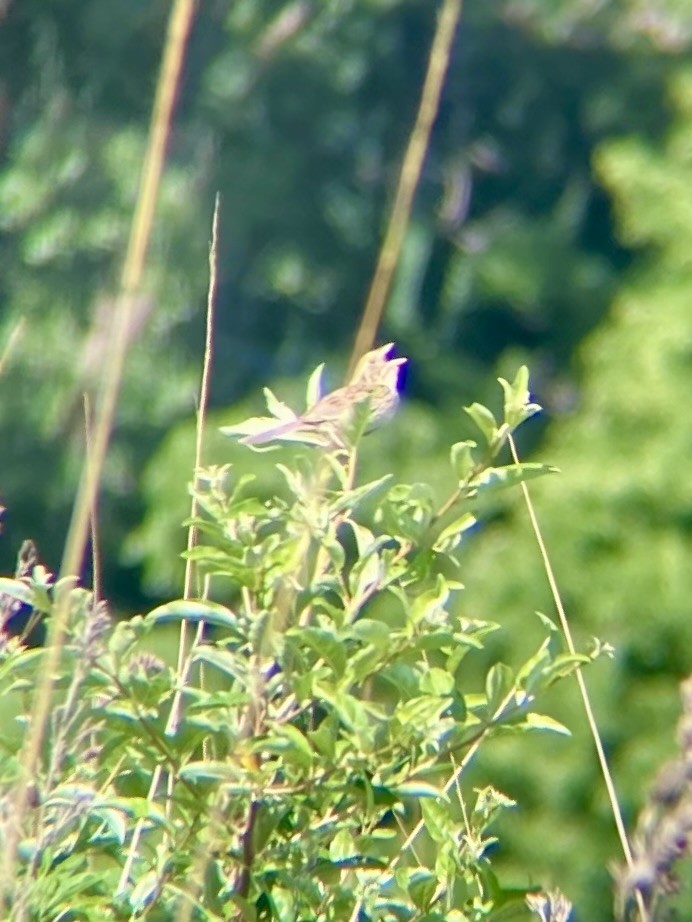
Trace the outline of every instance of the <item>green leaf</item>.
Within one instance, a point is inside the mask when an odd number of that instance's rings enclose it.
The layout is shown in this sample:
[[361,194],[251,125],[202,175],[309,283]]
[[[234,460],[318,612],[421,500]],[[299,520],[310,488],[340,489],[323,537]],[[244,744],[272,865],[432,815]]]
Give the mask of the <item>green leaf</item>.
[[298,468],[294,469],[287,465],[282,463],[277,463],[276,468],[282,475],[292,494],[295,498],[302,502],[306,502],[310,492],[310,489],[302,472]]
[[393,474],[388,474],[383,477],[351,490],[341,495],[336,502],[333,503],[331,507],[334,513],[339,513],[346,509],[354,511],[366,500],[376,497],[386,492],[393,480]]
[[422,695],[399,703],[394,710],[394,716],[404,727],[410,726],[419,731],[434,728],[442,715],[449,707],[452,699],[428,695]]
[[375,711],[374,707],[347,693],[333,690],[324,683],[314,682],[314,694],[332,708],[344,727],[358,735],[361,748],[369,751],[373,746],[375,727],[372,719]]
[[496,441],[498,433],[498,425],[492,412],[486,407],[475,402],[469,406],[463,408],[476,424],[483,434],[488,445],[492,444]]
[[428,529],[433,513],[435,498],[431,488],[428,484],[414,483],[412,484],[397,484],[390,489],[385,499],[380,503],[377,513],[377,519],[382,521],[387,532],[393,536],[400,536],[417,543]]
[[199,600],[181,600],[170,602],[156,608],[147,614],[144,620],[150,624],[162,624],[174,622],[185,621],[196,624],[201,622],[235,631],[238,627],[236,616],[229,608],[214,602]]
[[586,654],[575,653],[577,654],[564,653],[557,656],[546,671],[545,682],[546,687],[561,679],[574,674],[578,667],[588,665],[592,662],[591,657]]
[[253,843],[257,851],[260,852],[270,839],[272,834],[290,810],[290,805],[278,806],[270,806],[265,803],[259,803],[257,809],[254,822],[253,835]]
[[477,442],[470,440],[466,440],[453,444],[450,450],[450,458],[453,469],[457,479],[460,483],[465,483],[476,465],[473,455],[473,450],[477,448]]
[[352,519],[347,519],[345,524],[349,526],[355,539],[357,549],[358,559],[362,558],[368,555],[373,547],[377,548],[377,540],[372,530],[366,527]]
[[420,910],[425,910],[430,906],[438,886],[438,882],[436,876],[426,869],[418,869],[410,876],[408,884],[408,892],[416,907]]
[[[190,762],[181,768],[179,773],[180,777],[195,783],[206,782],[220,782],[225,783],[236,782],[239,777],[243,777],[246,773],[244,768],[229,761],[220,761],[204,760]],[[237,792],[252,792],[254,786],[250,783],[239,787],[235,785],[233,789]]]
[[505,664],[501,663],[497,663],[489,669],[486,679],[486,689],[487,703],[489,715],[494,715],[507,700],[515,685],[514,674],[511,668]]
[[262,749],[279,753],[293,758],[305,767],[309,767],[314,762],[315,754],[308,740],[299,729],[289,724],[283,725],[273,722],[269,725],[267,738],[262,742]]
[[327,717],[316,730],[308,731],[307,736],[311,743],[319,753],[330,761],[334,758],[336,751],[336,741],[338,733],[338,727],[334,720]]
[[384,568],[381,560],[377,554],[372,554],[361,560],[354,566],[349,576],[349,589],[356,605],[362,597],[383,581],[384,577]]
[[[242,585],[254,588],[257,582],[257,565],[247,565],[242,558],[227,553],[214,546],[206,545],[198,545],[180,555],[185,559],[197,562],[203,565],[206,571],[215,575],[226,576]],[[244,553],[243,549],[240,553]]]
[[546,630],[547,635],[547,649],[552,659],[561,654],[564,648],[564,638],[561,630],[553,620],[541,612],[537,610],[536,615]]
[[333,862],[338,862],[352,857],[357,854],[356,844],[349,830],[343,829],[336,833],[329,845],[329,856]]
[[440,845],[447,843],[453,839],[453,833],[454,823],[451,817],[448,805],[434,799],[421,799],[420,807],[426,831],[434,842]]
[[255,614],[250,628],[248,637],[252,650],[263,659],[272,656],[279,656],[283,649],[285,636],[282,630],[277,630],[277,615],[263,609]]
[[160,875],[153,870],[144,874],[138,881],[128,896],[129,903],[134,913],[139,914],[144,911],[147,907],[151,906],[159,894],[161,883]]
[[430,625],[425,632],[418,635],[412,642],[412,648],[420,651],[445,650],[454,650],[458,642],[459,635],[453,632],[445,626],[438,628]]
[[429,622],[436,623],[446,619],[445,607],[449,598],[449,592],[445,578],[438,574],[435,586],[419,595],[410,606],[409,617],[412,624],[417,626],[422,622]]
[[105,828],[102,828],[89,839],[90,844],[101,846],[110,841],[116,842],[120,845],[124,844],[127,833],[127,823],[121,810],[111,810],[104,807],[93,811],[95,816],[98,816]]
[[68,597],[79,598],[79,596],[73,594],[78,593],[82,598],[91,596],[87,589],[77,589],[78,581],[77,576],[68,576],[56,581],[55,586],[51,586],[50,577],[46,576],[42,582],[37,582],[36,575],[37,568],[35,568],[32,584],[35,591],[34,602],[34,607],[43,612],[47,613],[51,611],[54,603],[57,608],[68,603]]
[[192,656],[193,663],[205,663],[212,666],[221,672],[244,684],[247,680],[247,660],[229,650],[210,646],[206,644],[196,646]]
[[541,407],[537,404],[530,402],[529,381],[529,372],[527,366],[520,366],[513,382],[509,383],[503,377],[498,380],[504,392],[504,409],[505,421],[513,430],[527,419],[541,411]]
[[423,673],[420,683],[420,690],[431,695],[443,696],[450,695],[454,689],[454,676],[442,669],[433,667]]
[[274,886],[269,897],[272,910],[272,918],[278,920],[278,922],[295,922],[296,918],[295,909],[295,900],[293,891],[279,886]]
[[[239,512],[244,511],[257,509],[261,510],[263,507],[260,501],[257,497],[251,496],[244,498],[242,494],[246,486],[253,482],[257,479],[254,473],[247,472],[240,475],[233,484],[230,492],[227,498],[228,502],[228,509],[236,514]],[[229,469],[229,465],[220,469],[221,476],[225,477]]]
[[385,648],[368,645],[349,657],[344,679],[347,686],[361,683],[371,676],[381,674],[382,667],[390,658],[391,654]]
[[367,618],[361,618],[352,625],[350,632],[351,636],[378,649],[385,649],[391,644],[391,629],[383,622]]
[[411,666],[404,662],[398,661],[386,666],[380,674],[380,677],[391,683],[403,698],[408,698],[418,693],[419,685],[419,681],[415,671]]
[[486,499],[490,495],[529,480],[548,474],[560,472],[558,468],[545,464],[528,462],[526,463],[514,464],[496,468],[489,468],[483,471],[473,482],[482,494],[482,499]]
[[540,687],[542,678],[547,674],[547,670],[551,662],[551,658],[548,647],[551,638],[547,638],[536,653],[527,660],[520,668],[517,673],[517,686],[523,689],[529,693],[533,693]]
[[475,526],[477,522],[476,517],[469,512],[465,512],[444,528],[437,538],[434,545],[434,549],[448,553],[457,548],[464,534]]
[[481,817],[484,825],[486,825],[494,819],[501,811],[510,809],[516,806],[516,802],[497,789],[491,786],[487,786],[481,789],[477,789],[477,798],[473,809],[474,816]]
[[567,736],[571,736],[571,731],[561,723],[553,718],[543,714],[539,714],[531,712],[526,715],[525,722],[528,728],[534,730],[547,731]]
[[306,628],[294,628],[289,631],[289,635],[298,639],[301,644],[309,646],[330,666],[337,678],[343,675],[347,660],[347,656],[344,644],[333,632],[323,628],[308,627]]
[[448,796],[440,789],[430,784],[420,781],[413,781],[391,786],[390,790],[399,797],[430,798],[440,799],[444,801],[449,801]]

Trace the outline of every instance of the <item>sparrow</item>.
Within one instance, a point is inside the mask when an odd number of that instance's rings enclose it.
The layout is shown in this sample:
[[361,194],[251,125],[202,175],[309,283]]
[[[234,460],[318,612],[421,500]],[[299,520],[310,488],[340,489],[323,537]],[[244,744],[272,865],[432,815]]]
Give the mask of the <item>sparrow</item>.
[[366,405],[368,417],[366,431],[370,431],[385,422],[394,414],[399,400],[398,381],[400,368],[406,361],[404,357],[391,358],[394,343],[389,343],[365,354],[360,360],[349,383],[321,397],[302,414],[244,435],[239,442],[250,446],[262,445],[275,440],[305,441],[312,444],[327,446],[342,446],[357,407]]

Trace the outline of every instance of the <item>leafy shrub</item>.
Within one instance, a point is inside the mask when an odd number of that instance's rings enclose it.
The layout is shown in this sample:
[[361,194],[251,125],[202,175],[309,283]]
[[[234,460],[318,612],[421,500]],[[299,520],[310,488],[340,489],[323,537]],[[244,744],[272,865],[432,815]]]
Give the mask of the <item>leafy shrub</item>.
[[[560,634],[544,616],[545,639],[532,657],[515,668],[497,661],[488,669],[483,687],[472,687],[467,666],[498,624],[455,616],[451,600],[460,586],[456,552],[482,504],[498,490],[551,470],[542,464],[503,465],[497,460],[513,429],[539,409],[529,402],[527,372],[522,368],[512,385],[504,380],[505,418],[501,425],[478,403],[466,409],[482,432],[483,443],[459,442],[451,448],[453,492],[439,509],[426,483],[396,483],[386,474],[373,482],[358,483],[357,451],[362,425],[339,450],[307,449],[281,468],[286,488],[269,503],[255,498],[249,476],[234,481],[232,466],[198,471],[194,486],[193,543],[188,555],[205,587],[199,599],[180,599],[113,628],[103,603],[69,579],[52,584],[37,566],[28,577],[0,582],[8,606],[18,602],[54,617],[49,648],[28,650],[17,638],[5,639],[0,657],[0,688],[4,712],[35,739],[41,694],[53,693],[45,743],[35,750],[8,724],[0,757],[0,777],[4,790],[0,823],[4,854],[4,915],[14,920],[198,919],[498,920],[509,904],[522,903],[527,891],[504,890],[491,868],[492,821],[513,802],[490,786],[469,792],[464,772],[480,747],[497,734],[564,729],[535,710],[539,693],[589,659],[563,653]],[[169,623],[181,624],[181,646],[176,669],[152,652]],[[541,914],[547,903],[533,895],[529,904]]]

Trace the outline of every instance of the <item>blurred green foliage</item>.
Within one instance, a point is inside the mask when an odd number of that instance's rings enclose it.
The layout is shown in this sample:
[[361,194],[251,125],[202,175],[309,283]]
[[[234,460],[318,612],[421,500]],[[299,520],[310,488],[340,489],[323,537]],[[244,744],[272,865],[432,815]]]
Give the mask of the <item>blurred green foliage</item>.
[[[496,373],[512,377],[519,363],[529,363],[545,422],[527,428],[521,451],[548,437],[543,454],[561,466],[565,475],[534,491],[567,604],[583,631],[611,639],[618,651],[615,669],[599,664],[592,679],[616,772],[630,812],[663,749],[672,748],[679,676],[689,670],[688,563],[690,551],[687,396],[690,381],[689,282],[691,79],[684,66],[690,45],[691,0],[615,2],[508,0],[492,4],[468,1],[382,338],[395,340],[411,361],[406,406],[377,451],[402,478],[424,463],[434,484],[448,439],[469,435],[459,408],[472,397],[493,404]],[[101,500],[106,592],[124,605],[179,588],[181,489],[190,474],[194,409],[202,347],[210,213],[216,189],[222,196],[219,304],[213,389],[214,423],[239,420],[265,384],[294,378],[325,359],[332,373],[345,362],[370,278],[386,211],[418,100],[437,4],[405,0],[274,0],[200,4],[189,48],[156,228]],[[81,395],[96,379],[108,347],[107,326],[137,185],[168,9],[160,5],[104,2],[9,0],[0,16],[0,343],[24,316],[27,328],[0,385],[1,502],[8,507],[0,561],[8,572],[22,537],[34,536],[52,567],[59,559],[82,450]],[[534,809],[518,818],[515,848],[553,874],[590,920],[610,918],[608,862],[617,852],[600,781],[584,747],[558,740],[539,764],[500,748],[492,769],[510,794]],[[522,509],[496,515],[477,555],[469,544],[464,607],[489,618],[530,618],[533,609],[553,610]],[[544,850],[546,817],[560,817],[561,849]],[[578,704],[563,693],[555,711],[574,727]],[[212,442],[210,456],[228,459]]]
[[[580,633],[600,635],[617,646],[615,669],[597,669],[593,687],[599,717],[625,806],[636,804],[664,755],[673,750],[679,701],[677,680],[690,673],[692,641],[689,601],[689,578],[692,555],[692,478],[687,460],[692,449],[692,418],[687,397],[692,379],[692,333],[689,304],[692,270],[685,244],[692,233],[692,195],[685,179],[692,165],[692,74],[684,68],[671,77],[669,97],[674,122],[658,143],[631,136],[602,144],[595,159],[596,171],[614,198],[622,238],[642,253],[624,276],[609,318],[584,344],[579,354],[583,382],[576,408],[552,427],[543,450],[564,472],[558,482],[546,483],[536,495],[538,513],[564,598]],[[512,763],[511,795],[533,806],[533,823],[555,822],[556,807],[571,828],[577,806],[589,815],[588,837],[594,848],[585,851],[566,835],[548,861],[553,867],[568,867],[589,894],[587,918],[607,918],[602,909],[610,884],[601,849],[615,838],[593,755],[575,768],[572,750],[558,745],[542,761],[516,762],[516,752],[501,755],[505,767]],[[485,532],[481,553],[471,546],[466,561],[469,578],[464,606],[489,608],[501,622],[513,624],[534,607],[553,608],[523,508]],[[537,870],[547,859],[539,840],[518,823],[514,845]],[[573,728],[579,703],[560,696],[555,713]],[[585,727],[579,736],[583,753],[589,751]],[[504,576],[496,578],[500,560]]]
[[[193,413],[200,361],[211,202],[217,188],[223,199],[214,403],[226,406],[277,376],[289,377],[350,346],[374,261],[388,202],[417,104],[435,17],[434,5],[405,0],[352,2],[243,2],[200,6],[190,42],[146,282],[134,327],[116,439],[102,494],[108,583],[124,601],[138,597],[138,574],[123,567],[122,540],[142,518],[139,471],[170,426]],[[414,360],[409,390],[443,426],[468,395],[490,396],[494,366],[511,376],[518,361],[534,359],[546,390],[556,375],[562,377],[576,343],[603,316],[623,255],[609,233],[608,204],[589,167],[590,152],[602,137],[625,130],[652,133],[664,121],[658,105],[668,63],[666,56],[619,45],[607,35],[585,44],[567,12],[562,37],[547,36],[528,6],[469,4],[457,44],[385,332]],[[47,557],[57,562],[81,449],[81,393],[95,382],[108,346],[108,322],[134,200],[165,27],[165,8],[123,4],[114,25],[110,4],[93,0],[87,3],[8,3],[0,36],[2,170],[0,174],[0,332],[3,342],[21,316],[28,329],[5,377],[0,432],[10,543],[17,543],[28,521]]]

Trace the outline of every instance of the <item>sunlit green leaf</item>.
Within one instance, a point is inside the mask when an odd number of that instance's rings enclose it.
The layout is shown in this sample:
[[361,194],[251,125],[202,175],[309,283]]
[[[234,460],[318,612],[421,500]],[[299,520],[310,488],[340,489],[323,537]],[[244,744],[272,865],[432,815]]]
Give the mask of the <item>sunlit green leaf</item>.
[[442,576],[438,576],[434,587],[424,592],[416,598],[411,606],[409,616],[413,624],[417,625],[424,621],[439,622],[444,616],[444,612],[449,596],[449,592],[446,582]]
[[571,736],[571,732],[562,723],[547,715],[531,712],[526,715],[525,722],[530,729],[548,731],[567,736]]
[[453,691],[454,685],[454,679],[452,675],[445,670],[433,667],[425,671],[421,678],[420,687],[421,691],[434,695],[441,696],[449,695]]
[[498,468],[488,468],[473,482],[479,489],[483,500],[498,491],[513,487],[523,482],[552,473],[559,473],[558,469],[549,465],[528,462],[515,465],[509,465]]
[[513,429],[532,416],[541,411],[541,407],[537,404],[530,402],[529,381],[529,372],[527,366],[520,366],[514,379],[511,383],[503,378],[498,379],[503,389],[505,401],[504,410],[506,423]]
[[489,669],[486,679],[486,692],[488,708],[491,713],[495,712],[507,701],[508,697],[514,688],[515,680],[513,671],[508,665],[501,663],[496,663]]
[[207,601],[185,600],[181,599],[159,606],[147,614],[146,619],[149,623],[162,624],[173,622],[184,621],[196,624],[201,622],[235,631],[237,627],[236,615],[228,608],[215,602]]
[[477,448],[477,443],[471,440],[467,440],[453,444],[450,450],[451,463],[458,481],[465,482],[476,466],[476,462],[473,456],[473,450]]
[[489,445],[495,441],[498,431],[498,425],[491,411],[486,407],[478,403],[474,403],[469,406],[464,407],[465,411],[476,424],[483,434],[486,441]]

